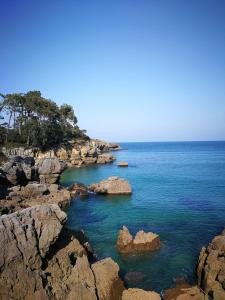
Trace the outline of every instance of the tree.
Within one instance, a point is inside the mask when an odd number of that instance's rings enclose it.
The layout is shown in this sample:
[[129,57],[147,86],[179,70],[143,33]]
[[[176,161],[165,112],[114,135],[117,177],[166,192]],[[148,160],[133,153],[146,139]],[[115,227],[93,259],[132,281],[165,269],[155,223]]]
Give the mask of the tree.
[[63,142],[66,142],[70,139],[80,137],[86,137],[85,133],[79,129],[72,105],[64,104],[60,107],[53,101],[42,96],[40,91],[30,91],[26,93],[18,93],[8,94],[4,96],[2,94],[2,100],[0,104],[0,113],[3,112],[6,120],[4,130],[5,140],[6,144],[11,143],[19,143],[23,145],[39,147],[45,149],[49,147],[56,146]]

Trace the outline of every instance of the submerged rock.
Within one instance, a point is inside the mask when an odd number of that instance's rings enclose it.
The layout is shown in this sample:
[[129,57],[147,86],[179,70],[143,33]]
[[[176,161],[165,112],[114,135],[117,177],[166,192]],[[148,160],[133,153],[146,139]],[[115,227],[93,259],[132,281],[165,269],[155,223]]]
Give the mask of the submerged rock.
[[128,290],[124,290],[123,294],[122,295],[122,300],[161,300],[161,298],[159,294],[155,292],[151,291],[146,291],[141,289],[133,288],[129,288]]
[[131,186],[128,181],[122,178],[114,176],[112,176],[105,180],[103,180],[100,182],[96,184],[92,184],[89,188],[96,193],[101,194],[130,194],[132,193],[132,189]]
[[208,297],[196,286],[192,287],[188,287],[183,286],[179,287],[173,288],[166,290],[164,297],[165,300],[208,300]]
[[208,246],[207,248],[203,247],[200,253],[197,269],[198,284],[207,294],[211,296],[212,299],[219,300],[225,299],[225,229],[220,235],[216,236]]
[[159,237],[157,234],[150,232],[146,233],[142,230],[138,232],[137,233],[134,239],[133,238],[128,229],[125,225],[119,232],[117,243],[117,247],[120,253],[130,253],[148,251],[153,251],[158,250],[161,246],[161,242]]

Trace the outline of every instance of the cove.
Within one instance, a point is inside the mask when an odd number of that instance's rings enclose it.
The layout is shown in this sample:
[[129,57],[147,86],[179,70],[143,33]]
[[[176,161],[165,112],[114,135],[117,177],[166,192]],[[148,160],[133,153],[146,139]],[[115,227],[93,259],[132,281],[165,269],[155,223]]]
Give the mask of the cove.
[[[64,187],[76,182],[90,184],[115,175],[126,178],[132,184],[133,192],[132,196],[108,196],[90,195],[88,199],[77,199],[73,201],[68,211],[68,218],[67,227],[74,229],[84,229],[98,258],[112,257],[119,265],[123,276],[128,272],[142,272],[141,280],[127,282],[129,287],[138,287],[149,290],[160,291],[172,286],[176,277],[182,276],[191,284],[195,282],[195,268],[201,247],[208,244],[213,237],[221,232],[225,225],[225,142],[167,142],[165,143],[119,143],[125,150],[112,153],[118,158],[113,164],[67,169],[61,176],[60,182]],[[116,243],[118,231],[125,224],[133,235],[141,229],[159,234],[164,246],[158,251],[148,254],[128,256],[117,254]],[[116,166],[118,161],[125,161],[129,163],[129,168],[120,168]]]

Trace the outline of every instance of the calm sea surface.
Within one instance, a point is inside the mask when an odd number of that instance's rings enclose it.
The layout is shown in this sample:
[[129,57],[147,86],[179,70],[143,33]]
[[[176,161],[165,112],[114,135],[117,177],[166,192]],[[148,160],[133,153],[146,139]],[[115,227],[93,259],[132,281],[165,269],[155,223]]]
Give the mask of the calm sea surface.
[[[122,274],[129,272],[141,272],[143,276],[142,280],[135,282],[129,282],[128,286],[132,286],[160,291],[173,285],[175,277],[183,276],[191,283],[195,283],[195,276],[194,272],[200,249],[210,241],[214,235],[220,233],[225,225],[225,142],[168,142],[164,143],[120,143],[126,150],[114,152],[117,159],[113,164],[76,169],[68,169],[61,175],[61,182],[65,187],[77,181],[90,184],[114,175],[123,177],[129,180],[133,188],[133,194],[129,196],[102,196],[92,195],[87,199],[73,201],[68,213],[68,227],[74,229],[84,229],[99,259],[111,256],[119,264]],[[125,256],[119,255],[115,246],[119,229],[125,224],[134,235],[139,229],[159,233],[164,246],[157,252],[143,255]],[[129,168],[120,168],[115,164],[119,161],[125,161],[129,163]]]

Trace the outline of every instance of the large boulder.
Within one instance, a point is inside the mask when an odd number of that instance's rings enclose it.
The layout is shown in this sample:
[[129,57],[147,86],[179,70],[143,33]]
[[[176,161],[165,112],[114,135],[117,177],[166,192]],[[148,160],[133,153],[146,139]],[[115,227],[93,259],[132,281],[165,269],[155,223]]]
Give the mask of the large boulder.
[[111,258],[107,258],[92,264],[92,266],[91,266],[94,273],[96,282],[96,286],[98,293],[98,299],[101,300],[119,300],[121,299],[123,290],[125,289],[122,281],[119,277],[118,272],[119,272],[119,268],[118,264],[114,262]]
[[122,296],[122,300],[161,300],[161,298],[159,294],[153,291],[146,291],[141,289],[133,288],[129,288],[128,290],[124,290]]
[[66,163],[63,161],[55,157],[51,158],[48,158],[40,159],[37,163],[38,170],[40,182],[43,183],[53,184],[56,183],[59,177],[62,172],[66,167]]
[[136,235],[134,239],[126,226],[123,226],[123,227],[119,232],[117,243],[117,247],[119,252],[124,253],[132,253],[136,252],[153,251],[158,250],[161,246],[161,242],[159,237],[157,234],[150,232],[145,233],[143,230],[139,231]]
[[203,247],[200,254],[197,269],[198,284],[206,293],[210,295],[212,299],[220,300],[225,299],[225,229],[220,235],[216,236],[208,246],[207,248]]
[[90,187],[90,190],[94,191],[95,193],[102,194],[130,194],[132,193],[132,189],[131,186],[128,181],[122,178],[114,176],[112,176],[105,180],[103,180],[100,182],[96,184],[92,184]]

